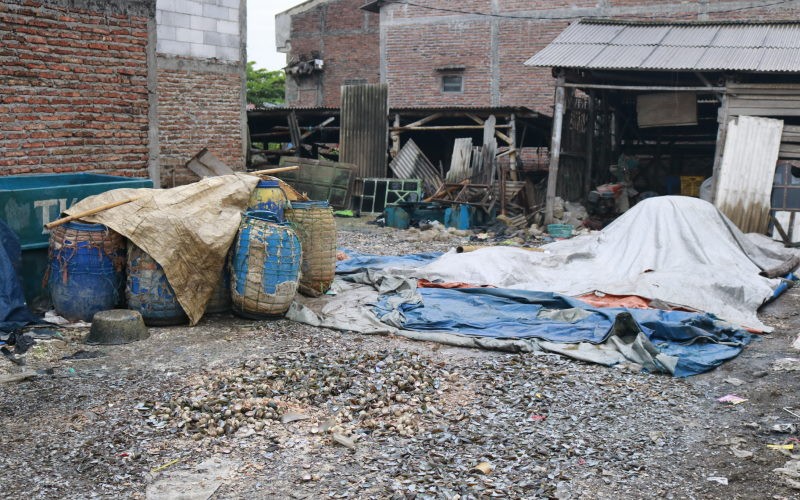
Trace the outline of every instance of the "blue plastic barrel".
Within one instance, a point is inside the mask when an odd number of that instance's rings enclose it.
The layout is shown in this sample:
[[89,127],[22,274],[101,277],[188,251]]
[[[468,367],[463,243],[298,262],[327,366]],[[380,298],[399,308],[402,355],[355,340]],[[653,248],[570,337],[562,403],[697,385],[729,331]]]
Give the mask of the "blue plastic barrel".
[[58,314],[72,321],[91,321],[96,312],[115,308],[122,304],[125,275],[125,238],[103,225],[74,222],[69,222],[54,229],[51,233],[48,254],[48,273],[46,279],[54,308]]
[[128,303],[128,308],[140,312],[146,324],[153,326],[163,326],[181,324],[187,322],[188,318],[177,299],[175,293],[166,276],[162,267],[148,254],[136,245],[129,243],[128,248],[128,274],[125,292]]
[[244,317],[258,319],[281,316],[289,309],[297,290],[302,253],[300,241],[289,224],[279,222],[275,213],[264,211],[252,211],[244,214],[231,257],[231,295],[233,312]]
[[280,182],[273,180],[260,180],[250,197],[247,209],[249,211],[267,211],[275,213],[279,222],[284,221],[284,216],[285,210],[289,204],[288,198],[280,186]]

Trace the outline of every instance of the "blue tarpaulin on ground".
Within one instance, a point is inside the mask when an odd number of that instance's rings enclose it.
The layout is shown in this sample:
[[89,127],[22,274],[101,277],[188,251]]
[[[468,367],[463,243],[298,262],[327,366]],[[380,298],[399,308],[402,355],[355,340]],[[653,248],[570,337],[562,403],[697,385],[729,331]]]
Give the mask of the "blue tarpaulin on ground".
[[347,274],[365,271],[369,269],[384,269],[404,267],[421,267],[433,261],[443,254],[440,252],[432,252],[394,256],[386,256],[366,254],[347,249],[338,249],[347,255],[348,259],[336,262],[336,274]]
[[[744,346],[750,342],[753,335],[706,314],[648,309],[597,308],[573,298],[554,293],[492,288],[440,289],[435,288],[417,289],[422,299],[422,303],[403,303],[399,306],[404,318],[402,327],[408,330],[450,332],[465,335],[503,339],[536,339],[562,343],[586,342],[596,344],[604,342],[610,335],[619,315],[626,313],[635,321],[636,325],[662,353],[680,358],[673,375],[683,377],[705,372],[738,355]],[[582,311],[574,321],[552,319],[539,315],[542,310],[552,311],[577,310]],[[387,296],[383,296],[374,309],[379,318],[392,311],[392,303]]]

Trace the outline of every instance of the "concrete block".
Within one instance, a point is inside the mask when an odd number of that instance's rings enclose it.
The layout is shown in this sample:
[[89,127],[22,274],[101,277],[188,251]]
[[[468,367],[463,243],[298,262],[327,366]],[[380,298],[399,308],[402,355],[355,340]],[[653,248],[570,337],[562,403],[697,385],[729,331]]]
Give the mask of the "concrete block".
[[157,10],[156,13],[156,23],[159,24],[162,22],[162,10]]
[[217,46],[215,47],[216,53],[216,57],[221,60],[232,61],[238,61],[241,59],[240,48],[224,47]]
[[223,47],[238,48],[239,46],[239,35],[224,34],[215,32],[204,32],[203,42],[207,44]]
[[173,12],[163,11],[162,16],[162,24],[169,26],[172,26],[186,28],[191,28],[191,16],[184,14]]
[[165,40],[159,39],[157,43],[157,52],[170,55],[186,56],[190,56],[192,44],[185,42],[181,42],[170,40]]
[[218,4],[218,5],[238,10],[240,8],[241,0],[217,0]]
[[220,33],[226,34],[230,34],[239,35],[239,24],[238,22],[219,20],[217,23],[216,31]]
[[200,16],[192,16],[191,21],[191,28],[193,29],[205,31],[216,31],[217,27],[216,25],[217,21],[216,19]]
[[203,16],[210,17],[218,19],[228,19],[228,8],[207,4],[203,4]]
[[157,40],[178,40],[176,32],[177,28],[173,26],[169,26],[161,24],[157,24]]
[[179,41],[194,43],[204,43],[204,32],[199,30],[195,30],[187,28],[176,28],[176,40]]
[[199,1],[187,0],[175,0],[175,6],[174,11],[191,15],[203,15],[203,3]]
[[239,19],[239,9],[229,8],[228,11],[228,20],[233,21],[238,21]]
[[193,57],[200,58],[211,58],[216,57],[216,51],[214,46],[200,43],[192,43],[189,55]]
[[156,5],[157,10],[161,10],[171,12],[176,12],[176,9],[178,0],[157,0]]

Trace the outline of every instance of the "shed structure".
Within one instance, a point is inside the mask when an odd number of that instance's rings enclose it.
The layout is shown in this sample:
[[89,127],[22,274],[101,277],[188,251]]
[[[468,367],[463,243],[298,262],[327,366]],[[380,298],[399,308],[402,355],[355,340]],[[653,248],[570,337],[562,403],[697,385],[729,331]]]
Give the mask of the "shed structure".
[[[611,180],[609,168],[621,159],[634,157],[641,167],[636,189],[661,194],[675,194],[675,185],[670,180],[714,177],[712,199],[717,198],[728,129],[742,116],[754,116],[781,121],[778,159],[789,161],[800,159],[800,22],[652,22],[594,19],[575,22],[524,64],[533,67],[551,67],[556,80],[550,162],[545,220],[552,220],[555,195],[574,201],[585,197],[592,187]],[[794,213],[800,206],[773,200],[771,209],[790,211],[789,233],[794,226]],[[765,146],[762,140],[749,147],[754,148]],[[755,156],[768,159],[768,150]],[[748,186],[734,186],[739,190],[748,190]]]

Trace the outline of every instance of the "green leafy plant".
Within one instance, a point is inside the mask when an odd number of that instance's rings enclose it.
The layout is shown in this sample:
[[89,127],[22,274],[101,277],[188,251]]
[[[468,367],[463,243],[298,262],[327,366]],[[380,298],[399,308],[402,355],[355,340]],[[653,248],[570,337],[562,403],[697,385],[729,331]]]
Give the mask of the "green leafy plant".
[[271,104],[282,104],[284,101],[285,89],[285,73],[281,70],[272,71],[265,69],[256,69],[254,60],[247,63],[246,71],[247,87],[247,102],[260,107],[266,103]]

